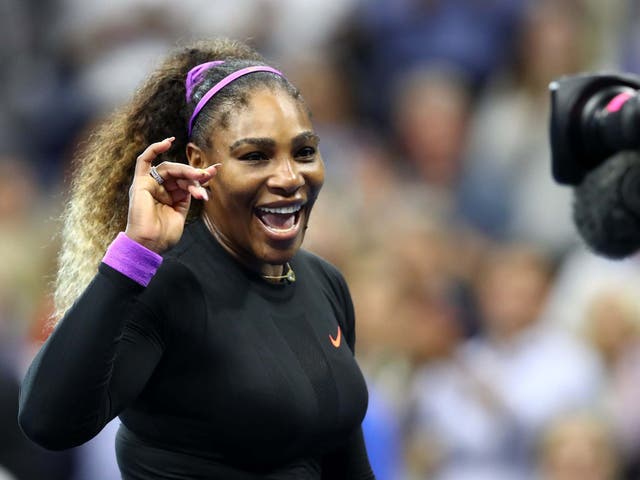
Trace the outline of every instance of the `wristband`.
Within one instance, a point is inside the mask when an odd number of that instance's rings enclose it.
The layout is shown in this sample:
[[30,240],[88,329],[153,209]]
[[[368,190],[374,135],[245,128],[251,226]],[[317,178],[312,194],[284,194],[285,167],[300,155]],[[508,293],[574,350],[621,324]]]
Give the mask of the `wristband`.
[[104,256],[102,262],[138,283],[139,284],[146,287],[156,272],[163,260],[162,256],[150,250],[126,236],[125,232],[120,232],[114,241],[112,242]]

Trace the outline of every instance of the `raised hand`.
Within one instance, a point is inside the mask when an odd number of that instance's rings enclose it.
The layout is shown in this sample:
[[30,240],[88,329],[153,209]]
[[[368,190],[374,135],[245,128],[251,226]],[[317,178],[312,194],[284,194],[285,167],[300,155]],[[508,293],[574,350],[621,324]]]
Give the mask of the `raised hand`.
[[192,197],[206,201],[208,200],[208,194],[201,184],[211,179],[216,173],[216,165],[212,165],[205,169],[198,169],[182,163],[164,162],[155,167],[162,180],[161,184],[150,175],[153,161],[157,156],[171,148],[174,136],[162,141],[149,145],[137,159],[133,181],[129,191],[129,205],[127,226],[125,232],[128,237],[159,254],[174,245],[181,237]]

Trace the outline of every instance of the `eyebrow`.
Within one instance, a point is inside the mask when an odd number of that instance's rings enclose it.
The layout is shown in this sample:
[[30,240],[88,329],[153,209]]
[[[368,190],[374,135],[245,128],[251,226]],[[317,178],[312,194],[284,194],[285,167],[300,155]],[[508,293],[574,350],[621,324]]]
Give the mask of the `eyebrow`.
[[[244,138],[236,141],[229,147],[229,151],[232,152],[237,148],[244,145],[252,145],[261,148],[275,148],[276,142],[270,138],[254,138],[250,137],[248,138]],[[291,144],[295,146],[309,142],[313,142],[318,143],[320,139],[318,135],[310,131],[306,131],[299,134],[292,139]]]
[[308,142],[319,143],[320,139],[318,135],[317,135],[311,131],[305,131],[293,138],[291,143],[294,147]]
[[248,144],[256,146],[260,148],[275,148],[276,142],[269,138],[244,138],[239,140],[238,140],[232,144],[229,148],[230,152],[243,145]]

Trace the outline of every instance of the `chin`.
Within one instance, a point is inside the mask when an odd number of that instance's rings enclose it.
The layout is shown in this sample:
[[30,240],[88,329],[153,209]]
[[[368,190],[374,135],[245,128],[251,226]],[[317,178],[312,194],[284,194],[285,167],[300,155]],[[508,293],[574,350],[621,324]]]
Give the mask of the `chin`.
[[302,238],[295,240],[292,245],[289,241],[287,245],[280,246],[276,245],[269,245],[262,250],[262,254],[257,256],[259,258],[265,263],[273,265],[282,265],[290,261],[300,248],[302,244]]
[[273,265],[282,265],[290,261],[299,249],[299,247],[283,250],[278,250],[266,252],[262,257],[262,259],[265,263]]

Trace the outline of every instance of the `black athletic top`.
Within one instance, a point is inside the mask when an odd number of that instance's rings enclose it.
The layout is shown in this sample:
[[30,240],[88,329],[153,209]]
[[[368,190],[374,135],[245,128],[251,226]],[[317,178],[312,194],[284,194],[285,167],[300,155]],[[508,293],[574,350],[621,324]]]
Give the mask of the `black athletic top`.
[[24,431],[32,440],[49,449],[65,449],[88,441],[118,414],[122,422],[116,442],[118,462],[124,479],[298,479],[373,479],[360,427],[367,405],[366,384],[353,356],[354,340],[354,313],[348,289],[340,273],[326,261],[302,250],[290,261],[298,279],[292,284],[271,284],[239,265],[215,240],[200,220],[187,226],[179,244],[164,256],[164,261],[146,288],[103,263],[87,290],[65,316],[35,358],[24,381],[21,394],[19,420]]

